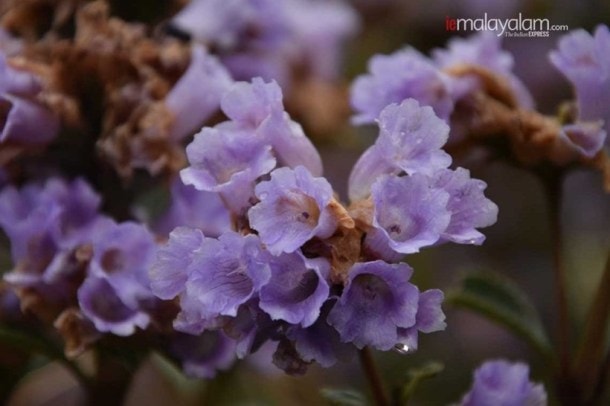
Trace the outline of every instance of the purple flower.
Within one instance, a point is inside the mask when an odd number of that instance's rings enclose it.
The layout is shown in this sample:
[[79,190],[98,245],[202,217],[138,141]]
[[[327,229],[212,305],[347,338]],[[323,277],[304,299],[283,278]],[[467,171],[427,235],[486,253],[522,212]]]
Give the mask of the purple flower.
[[58,273],[70,273],[72,267],[68,266],[70,252],[80,244],[88,242],[91,231],[99,217],[97,211],[100,201],[96,193],[82,180],[77,180],[70,183],[55,179],[51,179],[42,186],[34,184],[26,185],[20,191],[11,186],[5,188],[0,194],[0,225],[10,239],[12,258],[18,269],[4,276],[15,285],[34,285],[43,282],[43,278],[49,282],[58,278]]
[[442,310],[441,305],[444,298],[443,292],[437,289],[432,289],[420,293],[415,325],[409,328],[403,329],[398,329],[399,340],[395,347],[398,350],[403,353],[417,350],[418,346],[418,332],[429,333],[444,330],[446,326],[445,320],[445,316]]
[[170,195],[171,201],[168,209],[154,224],[155,231],[167,235],[175,228],[179,226],[187,226],[200,229],[207,236],[212,237],[216,237],[231,229],[231,217],[229,211],[218,194],[213,192],[200,191],[190,185],[185,185],[178,176],[172,183],[170,191]]
[[319,154],[311,142],[305,135],[300,125],[290,119],[282,104],[282,93],[280,88],[274,80],[266,84],[261,78],[254,78],[251,83],[243,82],[236,83],[230,91],[225,94],[221,102],[222,110],[232,120],[221,124],[217,127],[227,129],[237,129],[252,133],[258,139],[265,144],[271,146],[278,161],[278,165],[293,167],[300,165],[304,166],[315,176],[322,176],[322,164]]
[[374,121],[385,107],[392,103],[399,103],[408,98],[413,98],[417,100],[423,105],[431,106],[438,117],[447,121],[453,109],[454,101],[451,94],[451,79],[443,73],[427,58],[414,49],[408,48],[389,55],[376,55],[369,62],[368,66],[370,73],[357,78],[352,86],[351,97],[352,106],[359,113],[352,119],[356,123],[370,123]]
[[331,237],[337,226],[337,220],[332,214],[329,205],[333,196],[332,186],[323,178],[315,178],[303,167],[299,166],[293,170],[289,168],[281,168],[272,172],[270,180],[259,184],[256,188],[256,195],[261,201],[251,208],[248,213],[251,227],[258,231],[261,239],[266,245],[269,251],[275,255],[284,252],[294,252],[304,243],[316,236],[322,238]]
[[226,370],[231,367],[235,361],[235,342],[229,338],[220,331],[207,331],[197,336],[178,333],[172,337],[169,352],[181,362],[184,371],[188,376],[207,379],[213,378],[218,370]]
[[471,390],[465,395],[460,404],[463,406],[481,406],[486,405],[509,406],[534,405],[546,405],[547,401],[547,397],[544,388],[541,384],[534,384],[529,379],[529,367],[521,363],[510,363],[503,360],[487,361],[474,372],[474,381]]
[[329,296],[329,286],[324,277],[330,272],[330,264],[325,259],[307,260],[297,253],[293,253],[271,258],[268,264],[271,271],[271,277],[266,285],[262,286],[259,295],[259,307],[270,315],[273,320],[283,320],[292,324],[299,324],[304,327],[312,325],[319,316],[322,305]]
[[485,236],[475,229],[492,225],[497,221],[498,206],[484,196],[484,191],[487,185],[483,181],[470,178],[469,171],[463,168],[459,168],[455,170],[444,169],[437,172],[434,176],[434,187],[442,189],[450,195],[447,205],[447,209],[451,214],[450,223],[441,235],[442,239],[463,244],[474,244],[479,245],[483,243]]
[[37,78],[29,73],[16,70],[10,66],[3,52],[0,49],[0,118],[0,143],[9,142],[14,142],[27,145],[47,143],[57,136],[60,126],[59,119],[49,110],[36,100],[41,88]]
[[149,275],[151,282],[151,290],[158,297],[165,300],[169,300],[174,298],[185,290],[185,285],[188,279],[188,268],[193,262],[195,256],[202,245],[204,240],[204,236],[200,230],[186,227],[178,227],[170,233],[168,242],[157,249],[157,259],[150,269]]
[[564,125],[560,134],[562,138],[575,148],[578,152],[588,158],[592,158],[602,149],[607,138],[607,131],[604,130],[604,124],[602,120],[597,121],[588,121],[584,122],[578,121],[572,124]]
[[384,156],[397,167],[409,174],[420,173],[430,174],[437,169],[448,167],[451,163],[451,157],[440,148],[447,142],[449,131],[447,124],[437,117],[429,106],[421,106],[415,99],[408,99],[399,104],[391,104],[384,108],[379,117],[380,134],[375,144],[380,154]]
[[204,128],[187,147],[186,152],[191,165],[181,171],[181,177],[183,182],[188,185],[192,185],[199,190],[214,192],[220,192],[231,209],[238,212],[247,205],[253,191],[254,181],[260,176],[268,173],[276,166],[276,161],[271,152],[271,147],[243,131],[227,131],[214,128]]
[[605,127],[607,131],[610,121],[610,32],[607,26],[599,25],[592,36],[584,30],[574,30],[561,38],[557,50],[550,53],[550,59],[552,63],[562,74],[566,76],[575,88],[579,116],[579,120],[596,122],[601,119],[605,121]]
[[191,62],[187,70],[166,96],[165,103],[169,110],[173,113],[174,119],[171,126],[170,136],[177,140],[192,134],[200,128],[201,124],[219,109],[221,97],[230,87],[233,82],[229,74],[216,58],[210,55],[200,46],[194,46],[192,52]]
[[403,177],[387,176],[380,179],[372,186],[372,193],[374,208],[373,223],[374,229],[366,237],[374,240],[379,239],[396,252],[406,254],[418,252],[422,248],[436,243],[451,222],[451,213],[447,208],[450,196],[445,190],[433,187],[430,178],[420,174]]
[[440,148],[448,141],[449,128],[445,122],[437,117],[429,106],[421,106],[415,99],[408,99],[399,104],[391,104],[384,108],[379,117],[379,136],[374,145],[365,152],[355,165],[349,178],[349,194],[352,201],[359,200],[368,196],[372,184],[382,174],[397,174],[404,171],[408,174],[421,173],[430,174],[451,164],[451,157]]
[[398,334],[398,329],[412,327],[416,322],[419,294],[417,287],[408,282],[412,272],[411,268],[405,264],[391,264],[381,261],[354,264],[348,275],[348,279],[341,296],[331,311],[328,317],[328,322],[337,329],[343,342],[352,342],[359,348],[369,346],[382,350],[388,350],[395,346],[399,339]]
[[205,238],[189,270],[189,276],[186,285],[185,295],[198,303],[202,319],[211,319],[218,316],[236,316],[239,306],[245,303],[257,293],[269,280],[271,275],[268,263],[265,259],[261,244],[257,236],[253,235],[242,236],[233,232],[228,232],[215,239]]
[[96,329],[101,332],[108,332],[122,336],[127,336],[132,335],[135,331],[136,327],[146,328],[150,321],[150,316],[136,305],[124,302],[117,289],[110,284],[107,278],[92,275],[87,277],[81,286],[78,290],[78,299],[80,307],[84,315],[94,323]]
[[156,247],[153,235],[142,225],[131,222],[125,222],[118,224],[112,220],[107,219],[98,223],[93,231],[93,235],[91,239],[91,246],[93,250],[93,255],[90,261],[88,270],[89,274],[106,280],[112,287],[123,303],[133,308],[137,308],[142,301],[152,298],[148,273],[155,259]]

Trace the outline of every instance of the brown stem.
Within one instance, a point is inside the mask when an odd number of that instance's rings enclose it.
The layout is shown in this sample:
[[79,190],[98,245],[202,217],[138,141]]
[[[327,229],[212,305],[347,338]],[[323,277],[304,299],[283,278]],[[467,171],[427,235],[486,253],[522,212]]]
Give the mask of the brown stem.
[[371,352],[368,347],[365,347],[359,351],[360,361],[365,374],[371,388],[374,399],[377,406],[389,406],[389,398],[385,389]]
[[553,271],[558,319],[556,333],[556,342],[559,360],[558,371],[556,386],[561,404],[570,405],[577,404],[579,397],[579,389],[573,378],[571,368],[570,341],[569,337],[570,331],[570,325],[568,307],[566,273],[563,255],[563,234],[561,225],[562,197],[562,187],[563,177],[561,172],[554,171],[544,178],[547,193],[552,249]]
[[552,174],[546,182],[549,209],[550,229],[552,244],[553,267],[558,315],[557,342],[559,352],[560,366],[562,372],[568,372],[570,360],[569,339],[569,324],[566,281],[566,274],[563,255],[563,235],[561,225],[562,176],[559,174]]
[[93,384],[89,387],[88,400],[88,404],[93,406],[102,405],[119,405],[123,403],[131,382],[132,374],[125,365],[115,358],[101,352],[97,352],[97,369]]

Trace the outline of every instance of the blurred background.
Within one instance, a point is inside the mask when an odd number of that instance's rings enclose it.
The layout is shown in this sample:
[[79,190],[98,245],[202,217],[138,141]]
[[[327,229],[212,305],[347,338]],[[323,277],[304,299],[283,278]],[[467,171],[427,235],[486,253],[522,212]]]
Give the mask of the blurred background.
[[[445,17],[480,18],[485,13],[494,18],[510,18],[520,13],[531,18],[549,18],[553,24],[567,24],[571,29],[582,28],[590,31],[599,23],[610,23],[610,2],[599,0],[514,0],[500,1],[476,0],[457,1],[443,0],[355,0],[350,3],[359,14],[360,28],[355,38],[349,40],[341,61],[341,76],[333,81],[332,98],[336,113],[317,126],[315,105],[328,106],[327,92],[309,93],[311,99],[304,102],[308,109],[300,110],[298,96],[290,95],[292,115],[302,122],[321,152],[325,168],[325,175],[345,200],[349,172],[360,154],[377,137],[374,127],[350,127],[347,88],[354,77],[367,71],[366,62],[376,53],[390,53],[409,44],[427,55],[431,49],[444,46],[451,34],[445,30]],[[407,262],[415,269],[414,281],[422,290],[437,287],[447,292],[458,286],[462,277],[470,271],[495,272],[509,278],[522,288],[539,311],[543,322],[552,336],[556,325],[548,214],[541,184],[530,173],[501,162],[482,163],[462,162],[476,177],[488,183],[487,196],[500,207],[498,223],[483,231],[488,238],[483,246],[445,245],[408,257]],[[138,369],[127,399],[128,405],[301,405],[324,404],[320,388],[368,389],[357,360],[326,369],[313,365],[303,377],[287,376],[270,363],[271,352],[263,347],[259,352],[209,381],[185,378],[173,364],[154,353]],[[444,405],[459,400],[471,383],[472,371],[487,358],[504,358],[529,362],[534,380],[548,382],[544,361],[524,344],[501,327],[473,313],[446,305],[447,330],[420,337],[419,351],[406,355],[391,352],[375,354],[386,382],[397,385],[406,381],[410,370],[434,360],[442,363],[445,369],[435,377],[421,384],[413,399],[414,405]],[[570,317],[576,331],[582,329],[584,315],[602,271],[610,245],[610,198],[603,192],[601,175],[580,169],[570,173],[566,180],[562,217],[565,236],[564,250],[569,278]],[[9,405],[59,405],[80,404],[85,397],[63,366],[42,356],[28,357],[14,350],[2,349],[0,353],[0,389]],[[569,84],[549,63],[547,53],[555,47],[560,34],[552,32],[548,38],[504,38],[503,47],[514,55],[516,75],[524,81],[534,96],[539,111],[553,115],[561,102],[573,98]],[[128,21],[142,22],[154,27],[164,23],[184,5],[186,1],[114,0],[110,2],[112,14]],[[11,269],[7,240],[2,241],[1,270]],[[1,0],[0,12],[6,13],[15,7],[16,1]],[[86,368],[90,361],[85,354],[79,361]]]

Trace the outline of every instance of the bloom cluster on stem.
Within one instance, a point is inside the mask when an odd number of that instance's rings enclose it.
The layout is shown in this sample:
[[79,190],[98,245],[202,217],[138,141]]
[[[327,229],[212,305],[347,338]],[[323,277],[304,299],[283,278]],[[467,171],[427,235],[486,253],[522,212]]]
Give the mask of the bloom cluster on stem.
[[229,120],[212,127],[204,127],[187,149],[190,166],[181,172],[182,181],[223,204],[230,219],[227,229],[210,232],[202,228],[177,227],[170,233],[168,242],[160,250],[150,274],[152,291],[163,300],[178,298],[180,309],[173,328],[194,336],[218,330],[235,341],[237,355],[242,358],[270,340],[278,343],[273,362],[288,373],[302,373],[311,361],[327,367],[366,346],[381,350],[418,348],[418,334],[445,329],[441,290],[422,291],[409,281],[413,270],[401,260],[403,256],[446,241],[479,245],[485,237],[476,229],[494,224],[498,208],[484,196],[485,183],[471,178],[466,169],[451,170],[451,157],[440,149],[448,138],[448,126],[430,109],[411,99],[399,104],[390,104],[379,115],[380,138],[358,161],[350,179],[350,206],[344,207],[337,199],[329,182],[323,177],[320,157],[297,123],[293,122],[283,109],[281,92],[276,83],[255,79],[250,83],[238,82],[222,97],[221,108]]

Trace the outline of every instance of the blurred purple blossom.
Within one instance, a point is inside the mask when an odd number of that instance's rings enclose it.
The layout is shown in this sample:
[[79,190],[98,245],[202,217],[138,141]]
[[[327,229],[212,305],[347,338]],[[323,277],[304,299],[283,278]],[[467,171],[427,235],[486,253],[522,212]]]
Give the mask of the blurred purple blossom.
[[496,360],[494,361],[487,361],[474,372],[474,381],[471,390],[465,395],[460,404],[462,406],[471,406],[492,405],[505,406],[538,405],[543,406],[547,404],[547,397],[544,388],[541,384],[534,384],[529,379],[529,367],[521,363],[512,363],[502,360]]

